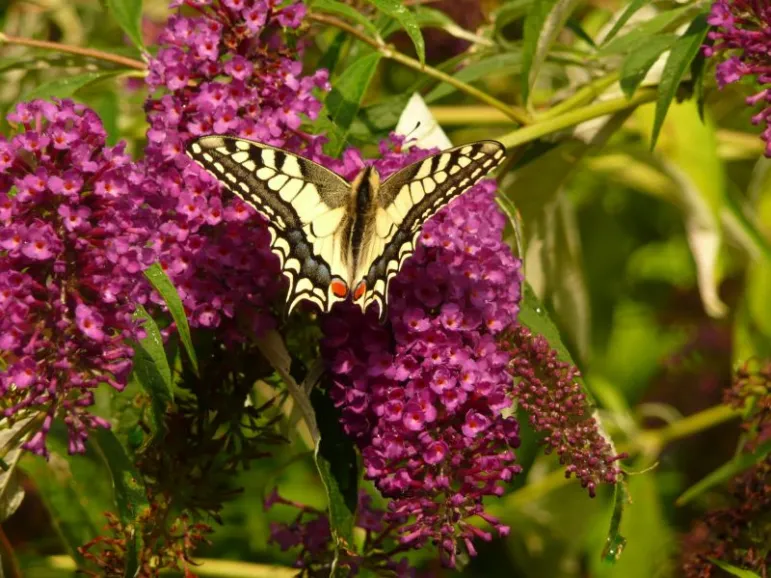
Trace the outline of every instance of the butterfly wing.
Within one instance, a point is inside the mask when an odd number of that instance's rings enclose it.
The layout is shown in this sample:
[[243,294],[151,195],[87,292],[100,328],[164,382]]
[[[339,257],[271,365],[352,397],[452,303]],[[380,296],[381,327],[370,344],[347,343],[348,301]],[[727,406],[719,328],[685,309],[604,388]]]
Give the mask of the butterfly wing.
[[227,136],[211,135],[192,140],[187,146],[187,154],[235,195],[251,206],[267,220],[272,252],[279,258],[282,271],[289,281],[287,315],[301,301],[306,299],[315,303],[324,311],[328,311],[333,303],[347,298],[349,274],[344,230],[349,219],[348,208],[351,185],[337,174],[316,163],[283,150],[252,141]]
[[404,261],[413,254],[416,241],[425,222],[451,201],[469,189],[501,162],[505,153],[504,146],[495,141],[480,141],[444,151],[401,169],[381,184],[376,200],[374,232],[369,237],[357,265],[354,278],[358,281],[355,292],[356,302],[364,311],[373,301],[378,303],[382,320],[386,312],[388,287],[391,279],[396,275]]

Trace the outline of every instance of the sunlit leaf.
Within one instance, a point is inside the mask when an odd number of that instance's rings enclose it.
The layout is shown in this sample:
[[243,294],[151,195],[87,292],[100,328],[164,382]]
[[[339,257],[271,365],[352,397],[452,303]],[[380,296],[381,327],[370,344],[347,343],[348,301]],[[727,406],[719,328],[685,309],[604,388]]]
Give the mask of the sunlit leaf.
[[142,0],[105,0],[109,11],[126,34],[141,51],[144,47],[141,30],[142,10]]
[[670,34],[651,36],[643,46],[627,55],[622,65],[620,73],[621,74],[619,83],[623,91],[628,98],[632,96],[644,79],[648,71],[656,62],[662,54],[672,46],[677,39],[676,35]]
[[360,58],[346,68],[340,76],[332,82],[332,89],[325,99],[325,109],[336,129],[329,136],[329,141],[325,148],[327,153],[338,157],[345,145],[347,135],[360,107],[369,85],[376,72],[381,57],[380,53],[370,53]]
[[72,75],[66,75],[40,84],[19,98],[19,101],[27,101],[35,99],[66,98],[73,96],[78,90],[97,82],[114,77],[120,73],[115,71],[95,71]]
[[576,4],[576,0],[536,0],[525,18],[523,38],[521,86],[522,102],[527,104],[532,88],[548,53],[549,49],[566,22]]
[[173,388],[171,371],[165,351],[162,337],[156,323],[142,306],[138,304],[135,316],[141,320],[146,335],[144,339],[134,344],[133,375],[151,399],[152,411],[153,418],[152,423],[153,434],[156,435],[163,430],[165,416],[169,406],[173,400]]
[[144,271],[145,276],[150,282],[165,302],[172,317],[175,323],[181,340],[189,359],[194,372],[198,375],[198,362],[183,304],[175,287],[160,265],[156,263]]
[[335,0],[313,0],[311,4],[311,9],[322,12],[338,15],[351,20],[360,25],[366,30],[373,39],[379,39],[379,33],[377,28],[369,17],[351,6]]
[[488,39],[477,35],[463,28],[442,11],[425,6],[417,5],[414,9],[414,14],[418,24],[422,27],[431,27],[438,28],[457,38],[465,40],[472,43],[493,47],[494,43]]
[[[467,83],[473,82],[492,74],[509,74],[514,75],[520,72],[522,64],[522,56],[517,52],[508,52],[491,56],[472,62],[455,73],[452,76],[457,79]],[[456,88],[446,83],[440,83],[432,90],[425,97],[426,102],[430,103],[446,96],[456,91]]]
[[415,16],[404,4],[401,0],[366,0],[378,9],[398,22],[409,36],[415,48],[418,58],[421,63],[425,63],[425,46],[424,41],[420,27]]
[[617,37],[601,46],[597,54],[602,57],[636,50],[647,43],[652,36],[658,33],[676,29],[680,23],[685,22],[692,18],[693,6],[688,5],[665,11],[649,19],[636,25],[624,35]]
[[651,147],[655,146],[663,122],[672,101],[682,80],[700,49],[708,28],[706,16],[702,14],[696,17],[687,30],[673,45],[664,67],[658,89],[658,97],[656,105],[656,110],[651,140]]
[[34,415],[17,421],[12,426],[5,420],[0,426],[0,449],[2,453],[3,466],[0,470],[0,522],[4,521],[14,514],[23,501],[25,494],[24,490],[19,481],[19,476],[17,467],[23,452],[21,445],[30,436],[31,428],[34,424]]
[[611,28],[604,37],[603,44],[606,44],[613,39],[635,13],[645,6],[650,4],[650,0],[632,0],[624,9],[624,10],[616,20]]
[[621,523],[624,510],[629,500],[628,492],[625,481],[616,484],[614,488],[614,504],[611,517],[610,524],[605,546],[602,552],[602,556],[603,560],[614,564],[620,557],[626,545],[626,539],[621,535],[620,530]]

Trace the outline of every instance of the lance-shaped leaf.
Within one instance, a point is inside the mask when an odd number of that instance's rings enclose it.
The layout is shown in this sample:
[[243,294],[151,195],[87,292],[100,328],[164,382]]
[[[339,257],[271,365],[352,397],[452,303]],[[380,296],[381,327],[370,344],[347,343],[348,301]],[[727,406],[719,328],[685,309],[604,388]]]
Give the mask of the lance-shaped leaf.
[[622,65],[620,74],[621,74],[619,83],[624,94],[630,99],[646,76],[646,74],[657,61],[661,55],[673,45],[678,38],[672,34],[663,34],[650,37],[642,47],[628,54]]
[[[522,57],[520,53],[516,52],[508,52],[494,55],[472,62],[452,75],[454,78],[469,83],[480,79],[492,74],[510,74],[514,75],[520,73],[522,65]],[[458,89],[446,83],[440,83],[426,95],[425,100],[430,103],[450,94]]]
[[131,40],[140,50],[144,48],[141,31],[142,7],[142,0],[105,0],[107,7],[109,11],[126,34]]
[[333,123],[329,136],[329,141],[325,148],[327,153],[333,156],[339,156],[344,146],[351,126],[358,112],[370,83],[375,74],[381,55],[377,53],[370,53],[353,62],[332,84],[332,89],[325,99],[325,109],[320,117],[322,126],[328,121],[322,116],[326,114]]
[[360,11],[347,4],[333,0],[314,0],[311,4],[311,10],[337,15],[351,20],[360,25],[366,30],[373,39],[380,40],[378,29],[373,23],[371,19]]
[[422,65],[425,61],[425,45],[421,30],[415,15],[409,10],[401,0],[367,0],[373,5],[382,12],[397,21],[411,39],[416,51],[419,60]]
[[523,37],[521,86],[522,102],[527,104],[530,93],[543,63],[552,44],[568,19],[577,0],[535,0],[525,19]]
[[40,84],[19,98],[19,101],[27,101],[35,99],[68,98],[72,96],[79,90],[96,82],[117,76],[121,71],[106,71],[102,70],[73,75],[65,75]]
[[311,392],[311,398],[318,421],[320,437],[314,452],[314,460],[327,494],[330,526],[335,548],[335,559],[330,576],[346,576],[336,564],[341,550],[353,548],[353,530],[358,499],[358,482],[359,476],[357,456],[352,440],[343,431],[338,411],[325,392],[317,388]]
[[188,323],[183,304],[175,287],[160,265],[156,263],[143,272],[144,274],[165,302],[172,317],[176,325],[179,335],[192,366],[194,372],[198,376],[198,363],[196,353],[193,344]]
[[658,89],[656,109],[651,139],[651,149],[655,145],[668,110],[671,103],[683,78],[698,54],[708,29],[708,25],[705,14],[696,17],[683,36],[679,37],[673,45],[664,67]]
[[0,522],[4,521],[14,513],[22,503],[25,493],[19,482],[18,471],[17,467],[23,452],[22,447],[23,442],[28,438],[36,421],[33,415],[17,421],[11,426],[6,419],[0,425],[0,453],[3,462],[0,468]]

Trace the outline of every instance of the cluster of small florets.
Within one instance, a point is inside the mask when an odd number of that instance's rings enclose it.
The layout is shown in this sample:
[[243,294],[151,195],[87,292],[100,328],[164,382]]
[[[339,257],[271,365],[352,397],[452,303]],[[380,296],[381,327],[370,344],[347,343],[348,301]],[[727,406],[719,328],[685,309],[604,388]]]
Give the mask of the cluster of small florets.
[[20,105],[7,118],[19,131],[8,141],[0,137],[0,343],[7,365],[0,375],[0,388],[4,417],[19,418],[41,413],[45,416],[39,429],[24,446],[36,454],[47,455],[45,438],[55,417],[62,417],[69,431],[69,452],[83,453],[89,428],[109,427],[106,421],[87,412],[94,401],[93,390],[103,383],[122,391],[132,366],[132,349],[126,342],[140,333],[132,318],[135,305],[129,297],[139,291],[137,275],[148,263],[143,248],[148,232],[133,221],[142,201],[132,192],[133,169],[121,145],[106,147],[105,132],[97,114],[69,101],[35,101]]
[[[401,554],[410,547],[394,543],[396,526],[404,520],[386,523],[384,511],[373,506],[371,497],[365,491],[360,491],[355,526],[364,530],[364,542],[359,550],[342,548],[338,555],[337,566],[346,569],[348,576],[357,576],[362,571],[401,578],[413,577],[416,573]],[[327,574],[335,556],[328,517],[325,513],[312,507],[282,498],[275,489],[264,502],[266,511],[279,504],[299,510],[296,518],[290,523],[271,522],[270,541],[276,544],[284,551],[299,547],[300,551],[294,566],[305,570],[309,576],[315,576],[318,572]]]
[[[374,309],[363,315],[357,308],[341,303],[325,321],[322,352],[334,377],[330,395],[342,411],[344,427],[361,448],[366,477],[391,501],[386,517],[409,518],[399,529],[402,542],[418,549],[430,540],[439,547],[445,564],[455,565],[459,543],[474,555],[473,538],[491,539],[491,535],[468,523],[470,517],[481,516],[503,534],[509,530],[483,512],[482,497],[503,494],[503,485],[521,470],[515,462],[514,449],[519,446],[518,422],[506,412],[512,405],[508,355],[497,347],[494,335],[517,318],[521,279],[520,265],[500,240],[504,221],[493,200],[494,181],[485,181],[441,211],[424,226],[416,251],[391,283],[388,317],[390,325],[379,325]],[[383,158],[373,164],[384,177],[408,163],[422,159],[427,152],[413,149],[406,155],[383,147]]]
[[500,336],[500,341],[511,357],[509,368],[515,378],[514,392],[520,408],[528,414],[530,423],[537,432],[543,432],[547,435],[543,440],[547,453],[555,451],[566,468],[566,476],[576,475],[591,496],[595,496],[597,486],[602,483],[614,484],[620,480],[621,472],[616,462],[624,458],[626,454],[615,454],[609,441],[601,434],[597,422],[591,414],[587,400],[577,380],[580,376],[578,369],[570,364],[559,360],[557,354],[543,336],[534,334],[524,326],[516,325]]
[[79,570],[80,573],[96,578],[122,578],[125,574],[128,561],[126,553],[131,552],[131,545],[139,541],[141,546],[135,550],[137,570],[135,575],[144,578],[156,578],[169,571],[184,572],[185,576],[195,576],[189,567],[196,565],[191,559],[193,551],[203,542],[208,542],[206,536],[212,532],[212,528],[207,524],[192,521],[184,514],[168,522],[168,526],[159,531],[156,525],[159,518],[165,518],[166,511],[159,511],[157,506],[152,505],[141,513],[132,525],[125,525],[112,513],[104,513],[107,520],[106,535],[97,537],[77,549],[90,566],[97,567],[99,571]]
[[762,363],[754,359],[747,362],[736,371],[732,387],[726,390],[724,396],[724,402],[745,411],[741,428],[747,433],[746,449],[753,452],[757,447],[771,440],[771,362]]
[[761,90],[745,100],[749,106],[760,106],[762,110],[752,117],[753,124],[765,126],[762,137],[766,144],[765,155],[771,158],[771,3],[757,0],[716,0],[713,4],[708,21],[714,28],[707,36],[715,43],[704,47],[705,56],[711,56],[717,53],[727,53],[731,55],[717,66],[717,79],[720,87],[736,82],[745,77],[752,77],[761,86]]
[[[155,95],[145,103],[150,127],[143,169],[146,175],[141,185],[158,225],[152,246],[160,263],[176,285],[194,327],[219,327],[236,340],[244,329],[259,331],[274,324],[269,306],[281,286],[277,258],[269,251],[269,235],[261,218],[240,200],[225,201],[221,198],[219,184],[187,159],[182,147],[190,138],[213,133],[231,134],[298,151],[319,151],[321,144],[299,131],[302,117],[315,118],[322,105],[312,94],[314,88],[328,88],[327,71],[321,70],[310,76],[303,76],[297,52],[284,48],[283,29],[297,27],[304,12],[303,4],[280,5],[273,1],[249,0],[198,1],[186,3],[196,8],[198,16],[174,15],[159,37],[160,49],[149,65],[148,85]],[[234,325],[238,317],[241,331]]]
[[771,571],[771,532],[768,525],[768,513],[771,509],[771,457],[767,457],[731,482],[730,506],[709,513],[695,525],[683,541],[683,570],[685,578],[714,578],[727,575],[714,564],[713,560],[719,560],[758,576],[768,576]]

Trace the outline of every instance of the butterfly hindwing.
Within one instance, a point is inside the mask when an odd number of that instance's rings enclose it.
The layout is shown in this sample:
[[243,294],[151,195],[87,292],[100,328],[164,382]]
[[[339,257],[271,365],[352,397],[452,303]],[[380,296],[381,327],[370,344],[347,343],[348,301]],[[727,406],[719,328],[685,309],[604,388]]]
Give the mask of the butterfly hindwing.
[[187,146],[187,154],[232,192],[266,218],[271,238],[271,250],[279,258],[282,271],[289,281],[288,305],[287,314],[304,298],[313,302],[327,312],[335,302],[347,297],[348,271],[345,234],[351,186],[337,174],[314,162],[274,147],[235,137],[213,135],[198,138]]
[[389,282],[399,271],[403,263],[414,251],[418,236],[425,222],[451,201],[474,185],[503,160],[505,148],[496,141],[480,141],[444,151],[401,169],[382,183],[375,200],[376,205],[373,232],[368,238],[355,272],[355,280],[363,280],[365,289],[356,301],[364,311],[373,301],[379,304],[381,319],[385,314]]

